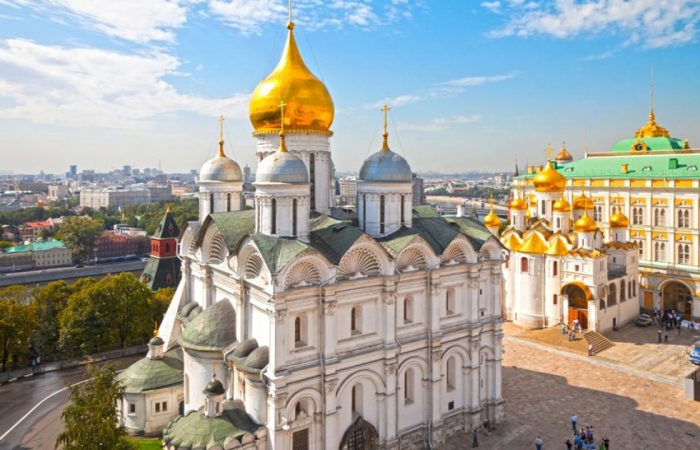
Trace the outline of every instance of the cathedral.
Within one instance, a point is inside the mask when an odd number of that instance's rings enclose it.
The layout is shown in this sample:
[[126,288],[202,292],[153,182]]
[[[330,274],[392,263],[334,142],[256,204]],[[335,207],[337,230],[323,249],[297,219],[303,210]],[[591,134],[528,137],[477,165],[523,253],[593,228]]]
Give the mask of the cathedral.
[[143,408],[121,407],[122,414],[168,414],[173,417],[162,430],[164,449],[255,449],[259,450],[440,448],[448,434],[503,420],[503,400],[501,395],[503,246],[476,217],[441,217],[433,208],[412,205],[412,172],[408,161],[390,149],[385,106],[383,145],[359,166],[356,209],[353,220],[343,220],[334,204],[334,167],[330,153],[334,107],[328,88],[307,69],[295,42],[294,25],[290,19],[284,51],[277,66],[254,90],[249,106],[258,159],[253,209],[244,207],[240,164],[227,157],[222,135],[217,156],[203,164],[199,177],[199,220],[185,224],[180,234],[177,252],[183,276],[148,354],[155,373],[165,372],[163,355],[173,357],[170,374],[182,367],[181,392],[152,379],[148,388],[161,390],[179,402],[163,412],[162,400],[153,394]]
[[503,269],[505,282],[505,299],[504,314],[506,318],[528,328],[541,328],[563,323],[571,325],[579,324],[581,328],[601,332],[611,330],[636,318],[639,313],[638,287],[639,273],[638,244],[628,241],[629,221],[623,211],[617,211],[609,217],[610,233],[606,237],[589,213],[595,205],[586,194],[565,193],[566,179],[557,169],[568,153],[563,149],[554,161],[548,159],[546,165],[535,174],[516,179],[516,184],[530,184],[536,193],[527,201],[519,191],[509,205],[511,224],[500,233],[500,219],[492,212],[483,219],[485,224],[501,241],[508,251]]

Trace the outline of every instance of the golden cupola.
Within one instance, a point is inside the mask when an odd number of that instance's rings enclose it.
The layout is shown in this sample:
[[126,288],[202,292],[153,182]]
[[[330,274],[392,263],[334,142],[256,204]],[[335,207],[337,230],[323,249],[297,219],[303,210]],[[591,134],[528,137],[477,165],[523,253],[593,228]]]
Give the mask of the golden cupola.
[[571,205],[565,198],[561,198],[561,199],[554,202],[553,207],[553,211],[556,212],[560,212],[564,213],[572,211],[571,210]]
[[554,168],[552,160],[548,160],[544,168],[535,175],[533,179],[533,183],[537,192],[564,192],[566,181],[565,177]]
[[573,161],[573,157],[564,146],[561,151],[556,155],[555,160],[555,161],[560,162],[569,162]]
[[629,219],[622,212],[618,212],[610,216],[610,228],[629,228]]
[[592,218],[591,218],[586,211],[583,216],[582,216],[575,222],[574,227],[576,232],[583,233],[596,231],[597,227],[596,221]]
[[255,89],[250,100],[249,111],[250,120],[255,130],[254,134],[278,133],[281,127],[279,109],[281,102],[285,102],[285,127],[288,132],[304,131],[330,134],[330,127],[334,118],[334,105],[328,89],[307,67],[298,49],[293,33],[294,25],[291,19],[287,25],[288,31],[287,40],[281,57],[276,67]]
[[527,203],[525,200],[519,197],[516,197],[510,202],[509,207],[511,210],[522,211],[527,209],[528,208]]
[[592,199],[588,197],[582,192],[580,196],[575,197],[573,203],[573,208],[576,210],[588,210],[594,208],[594,203]]
[[493,207],[493,205],[491,205],[490,212],[485,216],[484,221],[484,225],[489,228],[493,227],[497,228],[500,227],[501,221],[499,217],[495,214]]

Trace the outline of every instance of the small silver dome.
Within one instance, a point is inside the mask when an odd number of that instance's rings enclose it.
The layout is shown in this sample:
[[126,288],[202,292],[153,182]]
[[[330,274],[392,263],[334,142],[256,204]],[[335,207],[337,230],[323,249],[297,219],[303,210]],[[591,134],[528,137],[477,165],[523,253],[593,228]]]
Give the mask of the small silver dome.
[[256,175],[256,183],[308,183],[308,173],[305,163],[298,157],[288,152],[282,152],[278,151],[269,155],[260,162],[257,168]]
[[359,179],[363,181],[390,182],[411,182],[412,178],[412,174],[411,169],[407,161],[401,156],[390,150],[377,152],[369,156],[364,162],[360,170]]
[[243,181],[242,171],[239,165],[231,159],[225,156],[217,156],[204,163],[199,174],[199,181],[210,182],[239,182]]

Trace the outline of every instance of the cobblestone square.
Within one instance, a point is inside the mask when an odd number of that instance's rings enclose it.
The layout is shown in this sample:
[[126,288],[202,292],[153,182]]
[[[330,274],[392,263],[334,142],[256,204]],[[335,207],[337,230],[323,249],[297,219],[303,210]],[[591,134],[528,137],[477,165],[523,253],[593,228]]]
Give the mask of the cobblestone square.
[[[570,416],[574,413],[579,416],[579,427],[593,425],[597,443],[606,435],[610,440],[610,447],[614,449],[659,449],[682,450],[700,449],[700,402],[685,401],[682,388],[626,373],[623,367],[611,368],[590,363],[584,357],[529,346],[506,337],[503,365],[503,396],[506,402],[505,406],[506,420],[490,435],[479,434],[480,449],[535,449],[534,440],[538,434],[542,436],[545,449],[565,449],[564,441],[571,436]],[[472,448],[471,436],[464,433],[450,437],[445,447],[449,450]]]

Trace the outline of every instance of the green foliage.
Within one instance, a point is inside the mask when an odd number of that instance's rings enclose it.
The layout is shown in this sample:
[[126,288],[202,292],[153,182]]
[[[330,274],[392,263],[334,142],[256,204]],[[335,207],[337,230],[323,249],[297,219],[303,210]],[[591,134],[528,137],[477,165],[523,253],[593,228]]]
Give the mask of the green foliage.
[[18,286],[11,286],[0,290],[0,354],[2,365],[2,371],[7,371],[8,367],[22,365],[26,362],[31,343],[32,332],[35,325],[34,308],[33,304],[27,302],[27,292],[25,288]]
[[110,366],[103,367],[88,367],[91,378],[84,386],[71,386],[70,403],[62,413],[62,419],[64,423],[64,430],[58,437],[55,447],[65,450],[82,450],[86,449],[109,450],[127,450],[136,448],[127,439],[124,431],[118,425],[117,403],[123,398],[123,387],[115,379],[115,369]]
[[5,248],[15,246],[16,244],[12,242],[3,240],[0,240],[0,248]]
[[131,444],[138,450],[162,450],[163,444],[160,439],[147,439],[130,437],[128,439]]
[[108,277],[88,285],[71,295],[64,310],[59,316],[60,330],[59,344],[67,355],[74,356],[119,348],[146,341],[150,333],[152,312],[151,301],[153,293],[129,272]]
[[81,259],[87,258],[90,254],[94,240],[98,237],[104,228],[104,223],[98,220],[85,217],[66,217],[60,228],[60,233],[65,245],[72,251],[73,255]]
[[60,359],[61,351],[59,344],[60,332],[59,316],[65,308],[71,295],[95,281],[87,278],[70,285],[63,281],[51,282],[45,287],[37,290],[34,295],[36,327],[34,331],[34,347],[44,361],[50,361]]
[[174,295],[174,290],[171,288],[162,288],[157,290],[153,296],[152,295],[151,306],[152,321],[159,324],[161,323],[166,312]]
[[[125,223],[137,227],[145,229],[149,235],[154,233],[166,209],[166,204],[162,202],[158,204],[137,205],[124,207],[117,211],[113,211],[102,208],[96,210],[91,208],[84,208],[82,212],[95,219],[102,221],[106,228],[111,228],[114,224],[121,223]],[[176,223],[181,225],[188,221],[195,220],[198,218],[198,200],[194,199],[187,199],[187,200],[168,202],[170,206]]]

